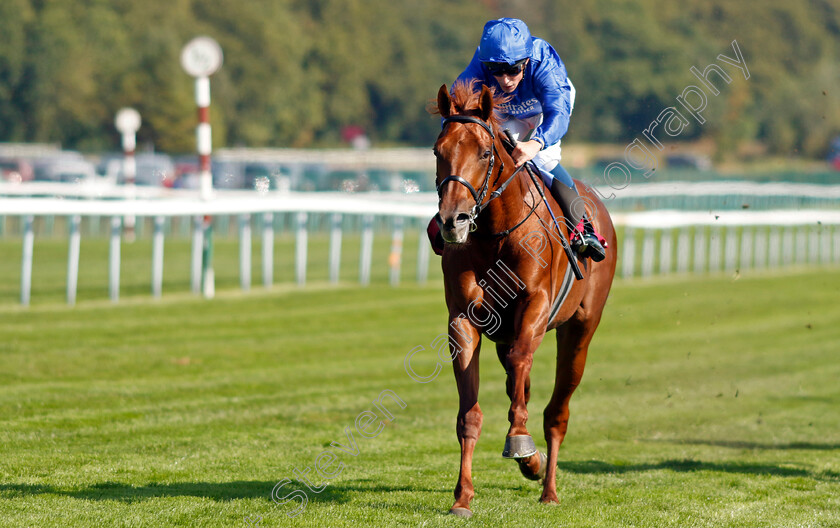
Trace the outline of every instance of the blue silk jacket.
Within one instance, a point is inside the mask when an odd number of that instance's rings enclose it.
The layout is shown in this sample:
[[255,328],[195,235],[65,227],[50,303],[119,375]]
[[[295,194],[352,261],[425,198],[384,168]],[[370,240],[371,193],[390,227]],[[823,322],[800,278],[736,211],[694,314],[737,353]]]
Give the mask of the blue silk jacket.
[[[540,140],[544,147],[556,144],[567,133],[572,107],[572,85],[568,79],[564,64],[552,46],[542,39],[533,38],[533,53],[524,71],[523,79],[512,94],[512,99],[499,107],[503,118],[512,118],[525,119],[543,113],[542,122],[535,130],[531,138]],[[477,49],[471,61],[456,81],[470,81],[475,79],[502,94],[501,87],[479,59]]]

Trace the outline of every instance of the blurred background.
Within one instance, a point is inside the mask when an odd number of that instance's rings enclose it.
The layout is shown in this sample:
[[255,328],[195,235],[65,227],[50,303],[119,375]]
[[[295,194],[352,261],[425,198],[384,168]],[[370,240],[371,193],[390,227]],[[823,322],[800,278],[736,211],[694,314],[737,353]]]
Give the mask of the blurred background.
[[[750,71],[749,81],[737,78],[709,101],[704,126],[692,125],[670,144],[672,168],[744,172],[757,167],[765,170],[827,171],[840,146],[831,143],[840,133],[840,6],[831,0],[788,2],[777,0],[716,1],[604,0],[583,3],[569,0],[495,1],[491,0],[367,1],[306,0],[264,1],[117,0],[65,2],[38,0],[3,0],[0,11],[0,142],[45,144],[83,153],[99,175],[113,175],[107,153],[121,150],[113,116],[120,107],[136,107],[144,121],[138,133],[138,152],[151,153],[138,169],[138,184],[157,176],[156,183],[169,184],[192,170],[191,160],[178,157],[195,152],[193,80],[183,72],[177,58],[186,41],[201,33],[214,37],[225,51],[225,65],[212,78],[213,149],[244,148],[430,147],[439,130],[439,122],[426,113],[425,105],[443,82],[449,84],[470,60],[485,20],[505,16],[517,16],[557,48],[579,92],[566,144],[568,163],[581,168],[617,155],[689,85],[698,83],[688,68],[702,69],[721,53],[732,56],[731,41],[737,39]],[[248,186],[256,173],[277,168],[268,165],[228,169],[235,181],[216,181],[217,186]],[[66,179],[91,168],[79,165],[65,174],[23,167],[23,178]],[[337,181],[294,182],[305,188],[340,188],[343,177]]]
[[[562,507],[545,509],[535,501],[540,493],[499,456],[508,424],[505,373],[485,346],[481,393],[485,433],[476,451],[477,513],[472,526],[809,526],[840,527],[840,361],[840,303],[840,0],[0,0],[0,526],[256,526],[305,526],[442,526],[446,519],[460,451],[452,430],[459,399],[446,366],[436,385],[414,383],[403,363],[412,346],[417,373],[440,367],[432,338],[446,329],[441,261],[430,250],[425,228],[437,208],[432,149],[441,121],[425,107],[469,63],[487,19],[519,17],[558,50],[578,91],[562,161],[574,176],[597,186],[618,229],[616,281],[593,344],[559,467]],[[347,468],[294,522],[272,501],[279,478],[320,474],[326,447],[357,446],[348,431],[384,388],[396,391],[409,405],[376,441],[358,436],[359,456],[339,456]],[[218,41],[225,63],[211,77],[212,170],[198,155],[196,84],[179,63],[184,45],[203,34]],[[709,64],[721,65],[732,81],[712,80],[720,91],[676,138],[658,134],[663,150],[653,148],[643,132],[693,84]],[[534,358],[531,432],[539,436],[539,409],[554,388],[554,338],[547,338]],[[135,108],[141,117],[134,157],[125,156],[115,117],[122,108]],[[734,57],[736,41],[750,77],[717,57]],[[657,157],[654,172],[641,147],[626,156],[637,140]],[[632,165],[632,182],[609,172]],[[198,192],[211,179],[213,193]]]
[[[83,1],[4,0],[0,6],[0,232],[16,255],[27,232],[64,244],[75,214],[86,238],[106,242],[109,226],[123,206],[92,210],[94,200],[169,200],[169,204],[123,220],[132,237],[148,238],[160,224],[168,240],[189,240],[201,170],[196,150],[195,80],[183,71],[179,58],[186,43],[198,35],[212,36],[224,51],[224,65],[211,76],[212,181],[218,197],[235,198],[240,206],[214,212],[217,244],[252,236],[241,227],[246,220],[256,235],[268,225],[289,250],[304,239],[294,233],[302,227],[313,245],[337,224],[375,254],[378,242],[363,244],[362,226],[394,236],[373,262],[398,263],[392,248],[417,247],[418,275],[425,278],[426,249],[414,244],[435,208],[433,144],[441,122],[426,110],[441,84],[451,84],[471,58],[487,19],[516,16],[557,48],[578,91],[570,128],[563,141],[564,164],[576,178],[602,187],[622,238],[625,226],[638,247],[625,252],[624,276],[694,269],[703,272],[741,269],[779,262],[840,262],[839,230],[828,217],[793,216],[780,224],[775,210],[838,209],[840,195],[834,185],[840,173],[840,5],[834,0],[764,1],[560,0],[299,1],[87,0]],[[690,69],[702,70],[715,63],[731,76],[729,84],[710,73],[719,95],[708,92],[702,125],[694,118],[676,138],[656,132],[664,147],[658,151],[643,134],[667,107],[676,107],[685,88],[702,84]],[[125,107],[137,109],[143,121],[136,135],[136,185],[126,186],[125,163],[114,115]],[[725,236],[704,216],[666,222],[661,214],[640,222],[621,214],[667,210],[711,212],[747,210],[767,216],[730,219],[734,231]],[[631,182],[605,173],[614,162],[629,166],[627,148],[639,140],[656,158],[656,170],[647,178],[633,165]],[[304,205],[300,193],[314,193],[369,200],[324,207]],[[43,201],[30,206],[22,198],[89,200],[69,211]],[[718,56],[736,57],[732,42],[737,42],[750,77]],[[12,260],[7,297],[16,298],[18,264]],[[641,149],[634,150],[635,163],[650,166]],[[279,260],[263,263],[268,281]],[[405,214],[384,210],[404,203]],[[734,252],[740,260],[722,261]],[[306,268],[305,253],[297,265]]]

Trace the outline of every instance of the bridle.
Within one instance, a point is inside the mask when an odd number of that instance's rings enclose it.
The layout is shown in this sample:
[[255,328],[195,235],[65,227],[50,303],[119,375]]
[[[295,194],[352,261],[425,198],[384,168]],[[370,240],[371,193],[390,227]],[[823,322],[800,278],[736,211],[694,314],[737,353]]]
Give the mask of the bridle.
[[[490,134],[492,140],[491,153],[484,182],[479,192],[465,179],[457,175],[451,175],[443,179],[437,187],[438,196],[441,197],[443,186],[451,180],[464,185],[470,192],[476,202],[469,214],[470,232],[476,231],[477,227],[475,219],[489,204],[493,200],[499,197],[522,169],[526,168],[531,179],[543,200],[557,227],[559,236],[570,266],[579,281],[583,278],[573,251],[563,235],[558,223],[545,199],[545,195],[540,186],[540,182],[533,169],[529,168],[529,163],[525,163],[518,167],[505,182],[491,193],[487,201],[483,201],[489,187],[497,150],[495,146],[495,133],[490,125],[476,117],[459,115],[454,115],[444,119],[443,126],[451,122],[469,123],[478,124]],[[535,200],[528,214],[512,227],[500,232],[490,234],[491,237],[504,237],[525,223],[534,213],[541,202]],[[500,162],[497,179],[502,175],[504,163]],[[509,146],[516,143],[508,133],[507,137]]]
[[[454,115],[443,119],[443,127],[452,122],[478,124],[490,134],[491,140],[491,150],[486,174],[481,188],[477,191],[472,184],[462,177],[454,174],[446,177],[437,186],[438,197],[442,197],[443,188],[448,182],[453,181],[464,185],[473,197],[475,204],[469,212],[470,233],[477,229],[476,218],[494,199],[498,198],[526,165],[519,166],[506,182],[490,193],[490,196],[485,203],[484,199],[488,191],[493,170],[497,151],[495,143],[495,134],[491,126],[483,120],[470,116]],[[494,233],[493,236],[505,236],[518,227],[533,213],[537,206],[536,202],[528,215],[513,227],[500,233]],[[504,163],[500,161],[497,178],[501,177],[504,167]]]

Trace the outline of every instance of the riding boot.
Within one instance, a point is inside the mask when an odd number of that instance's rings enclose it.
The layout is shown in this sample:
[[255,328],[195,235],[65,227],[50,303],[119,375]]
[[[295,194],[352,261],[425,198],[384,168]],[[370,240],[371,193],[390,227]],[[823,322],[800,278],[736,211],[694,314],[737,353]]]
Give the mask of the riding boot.
[[427,227],[427,234],[431,245],[435,254],[441,256],[443,253],[445,243],[442,237],[439,221],[440,217],[437,213],[430,221]]
[[550,190],[551,194],[560,206],[566,219],[567,226],[570,231],[570,243],[573,249],[584,258],[589,257],[595,262],[601,262],[605,257],[605,244],[595,232],[591,222],[587,216],[583,202],[581,201],[574,182],[563,166],[559,164],[550,172],[554,177],[551,183]]

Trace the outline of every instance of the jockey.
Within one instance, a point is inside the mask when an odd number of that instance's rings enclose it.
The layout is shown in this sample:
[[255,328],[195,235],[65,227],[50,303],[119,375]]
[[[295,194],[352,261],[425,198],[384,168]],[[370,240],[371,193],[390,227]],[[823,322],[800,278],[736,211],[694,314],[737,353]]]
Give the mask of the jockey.
[[509,100],[499,106],[503,126],[519,141],[511,154],[518,167],[532,160],[551,194],[561,207],[570,231],[570,244],[579,254],[596,262],[605,258],[605,241],[595,231],[586,213],[584,200],[580,198],[573,180],[559,162],[561,158],[561,139],[567,130],[575,99],[575,88],[567,76],[565,67],[554,48],[543,39],[532,37],[524,21],[512,18],[502,18],[486,22],[479,46],[468,66],[455,82],[476,80],[509,96]]

